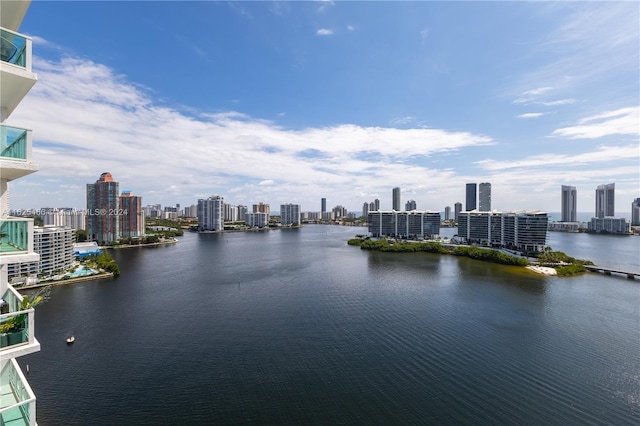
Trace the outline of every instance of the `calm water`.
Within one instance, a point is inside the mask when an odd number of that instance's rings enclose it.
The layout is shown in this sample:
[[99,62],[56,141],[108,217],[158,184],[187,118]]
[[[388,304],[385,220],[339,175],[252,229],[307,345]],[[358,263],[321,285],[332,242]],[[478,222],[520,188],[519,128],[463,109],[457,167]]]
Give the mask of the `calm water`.
[[[640,282],[590,273],[576,278],[547,278],[527,271],[448,256],[365,252],[344,243],[361,229],[317,225],[294,230],[216,235],[186,234],[177,245],[115,251],[123,274],[120,278],[55,288],[50,301],[38,307],[36,333],[43,350],[20,360],[30,366],[29,382],[38,396],[38,422],[42,425],[75,424],[302,424],[638,424],[640,420]],[[599,241],[601,247],[594,251],[588,235],[549,234],[552,247],[578,257],[592,258],[599,252],[607,262],[632,254],[625,264],[637,265],[639,237]],[[64,339],[73,332],[77,343],[67,347]]]

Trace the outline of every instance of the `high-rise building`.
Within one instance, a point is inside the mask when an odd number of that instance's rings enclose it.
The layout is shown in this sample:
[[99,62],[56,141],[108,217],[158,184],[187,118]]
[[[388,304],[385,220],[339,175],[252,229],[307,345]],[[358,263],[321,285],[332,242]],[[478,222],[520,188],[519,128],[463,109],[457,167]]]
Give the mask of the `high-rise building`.
[[253,207],[253,213],[265,213],[270,216],[270,208],[269,204],[260,202],[258,204],[254,204]]
[[459,214],[462,210],[462,203],[458,202],[457,201],[454,205],[454,219],[457,223],[459,216]]
[[445,209],[445,220],[448,221],[451,219],[451,208],[450,206],[446,206]]
[[615,217],[615,183],[610,183],[612,184],[600,185],[597,187],[595,195],[596,201],[595,213],[597,218],[611,217]]
[[562,185],[561,190],[561,202],[562,200],[561,209],[561,222],[577,222],[577,191],[575,186],[568,186]]
[[491,211],[491,183],[485,183],[479,183],[479,193],[478,197],[479,201],[479,208],[478,206],[479,211]]
[[332,216],[334,219],[338,219],[347,217],[347,210],[344,206],[338,205],[332,209]]
[[0,309],[3,332],[0,336],[0,385],[2,396],[0,400],[0,424],[36,425],[36,398],[15,358],[40,351],[40,344],[35,337],[35,311],[33,307],[22,308],[24,297],[9,283],[8,270],[10,265],[37,262],[40,257],[34,250],[34,219],[10,216],[9,193],[8,183],[38,171],[38,166],[32,163],[32,130],[7,125],[6,121],[37,81],[37,76],[32,71],[32,39],[18,32],[31,1],[2,1],[0,16],[0,227]]
[[376,211],[380,210],[380,201],[379,199],[375,199],[374,202],[374,206],[375,206],[374,210]]
[[34,227],[34,250],[41,255],[38,264],[38,274],[42,274],[46,276],[64,272],[73,265],[75,258],[73,254],[74,250],[74,230],[68,226],[45,226],[41,227]]
[[119,215],[120,211],[119,198],[119,183],[114,181],[110,173],[104,172],[94,184],[87,184],[87,237],[89,241],[95,241],[101,244],[106,244],[117,241],[120,235],[120,226]]
[[405,211],[412,211],[417,209],[416,201],[412,200],[408,200],[405,206]]
[[145,216],[142,207],[142,198],[138,196],[134,196],[131,191],[123,191],[119,199],[120,206],[119,217],[120,237],[125,238],[139,238],[143,236],[145,232]]
[[198,220],[198,231],[222,231],[224,228],[223,213],[224,215],[224,201],[223,197],[215,195],[206,199],[199,199],[198,202],[197,214]]
[[325,213],[327,211],[326,208],[326,198],[321,198],[321,213]]
[[300,204],[284,204],[280,206],[281,225],[300,225],[301,223],[300,208]]
[[399,211],[401,210],[401,194],[399,186],[392,189],[392,210]]
[[634,226],[640,226],[640,198],[636,198],[632,203],[631,214],[631,225]]
[[476,183],[466,183],[466,196],[465,211],[471,211],[477,209],[476,198],[476,187],[477,187]]
[[362,217],[366,220],[368,213],[370,209],[370,203],[365,202],[363,205],[362,212]]

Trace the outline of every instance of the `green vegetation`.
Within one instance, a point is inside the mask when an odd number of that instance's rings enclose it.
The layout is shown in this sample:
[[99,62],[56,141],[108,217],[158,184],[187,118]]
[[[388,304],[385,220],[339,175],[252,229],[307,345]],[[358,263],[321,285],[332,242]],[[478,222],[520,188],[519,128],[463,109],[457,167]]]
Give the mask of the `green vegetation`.
[[83,242],[87,241],[87,231],[85,230],[76,230],[75,233],[75,241],[78,242]]
[[565,276],[577,274],[581,273],[586,272],[586,267],[582,264],[568,264],[570,265],[562,266],[556,266],[555,268],[559,276]]
[[528,261],[524,258],[507,254],[498,250],[480,248],[471,246],[459,246],[454,249],[452,253],[457,256],[464,256],[480,260],[507,265],[524,266],[528,266]]
[[386,252],[423,252],[445,254],[452,254],[458,256],[464,256],[485,261],[509,265],[524,266],[528,265],[528,261],[524,258],[510,255],[497,250],[465,246],[459,246],[452,250],[448,249],[438,242],[430,241],[423,242],[397,241],[385,239],[380,239],[374,240],[367,238],[359,237],[348,240],[348,245],[358,246],[362,249]]
[[542,264],[558,264],[562,263],[584,265],[593,265],[593,262],[586,260],[582,260],[571,257],[567,255],[563,252],[557,251],[553,251],[548,245],[542,252],[538,254],[538,261]]
[[103,250],[99,255],[92,255],[86,258],[86,264],[93,268],[100,269],[111,273],[116,277],[120,275],[119,267],[113,258],[107,252]]

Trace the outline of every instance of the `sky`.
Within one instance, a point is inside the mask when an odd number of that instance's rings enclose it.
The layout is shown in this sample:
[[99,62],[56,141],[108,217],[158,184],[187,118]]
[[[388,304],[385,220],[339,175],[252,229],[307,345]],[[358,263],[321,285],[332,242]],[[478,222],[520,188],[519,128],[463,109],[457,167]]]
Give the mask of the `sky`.
[[33,129],[33,159],[40,171],[11,183],[11,208],[67,207],[86,208],[86,184],[95,182],[103,172],[110,172],[121,187],[143,197],[142,203],[186,206],[213,195],[221,195],[229,204],[269,203],[275,211],[283,203],[301,204],[301,211],[319,211],[323,196],[329,208],[342,204],[350,211],[361,212],[363,203],[379,198],[382,209],[391,209],[393,187],[401,187],[401,205],[413,198],[419,210],[440,210],[465,200],[465,183],[492,183],[492,208],[503,211],[524,210],[560,211],[561,185],[577,186],[579,212],[595,211],[595,187],[612,182],[616,184],[616,214],[629,216],[631,201],[640,195],[640,2],[299,2],[33,1],[19,31],[33,38],[33,67],[39,81],[5,123]]

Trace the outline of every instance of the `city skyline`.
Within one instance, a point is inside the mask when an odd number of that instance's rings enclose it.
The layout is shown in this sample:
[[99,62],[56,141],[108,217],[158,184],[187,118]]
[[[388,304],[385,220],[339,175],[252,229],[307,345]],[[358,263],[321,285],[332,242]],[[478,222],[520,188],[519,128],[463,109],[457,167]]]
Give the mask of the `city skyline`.
[[[577,187],[579,212],[594,211],[594,188],[603,182],[616,182],[616,212],[628,212],[630,202],[638,197],[639,49],[638,9],[633,3],[330,3],[168,3],[33,2],[20,30],[32,37],[38,83],[7,121],[12,125],[33,128],[33,156],[41,171],[15,183],[10,209],[33,208],[40,205],[83,207],[83,184],[107,169],[124,181],[136,181],[136,194],[155,203],[188,205],[217,193],[233,204],[250,204],[254,200],[315,206],[320,197],[358,212],[364,202],[379,198],[385,211],[391,209],[390,186],[401,187],[404,198],[415,200],[421,210],[438,210],[464,200],[466,182],[492,182],[491,208],[502,211],[521,209],[560,212],[557,189],[562,183]],[[166,51],[176,52],[177,57],[167,58]]]

